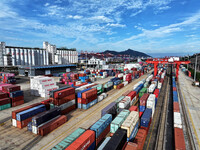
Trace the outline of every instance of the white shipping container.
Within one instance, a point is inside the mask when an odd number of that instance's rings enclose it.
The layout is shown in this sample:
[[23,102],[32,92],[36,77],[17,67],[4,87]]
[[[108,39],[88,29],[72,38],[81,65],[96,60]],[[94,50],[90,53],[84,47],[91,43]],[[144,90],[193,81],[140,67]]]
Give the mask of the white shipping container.
[[130,106],[130,97],[126,97],[121,101],[119,103],[119,108],[126,108],[129,104]]
[[156,87],[156,84],[151,84],[148,89],[148,93],[153,93]]
[[174,127],[181,128],[182,130],[182,123],[181,116],[180,112],[174,112]]
[[139,120],[139,112],[135,111],[131,111],[129,115],[126,119],[121,126],[121,128],[127,130],[127,137],[130,137],[131,134],[136,125]]

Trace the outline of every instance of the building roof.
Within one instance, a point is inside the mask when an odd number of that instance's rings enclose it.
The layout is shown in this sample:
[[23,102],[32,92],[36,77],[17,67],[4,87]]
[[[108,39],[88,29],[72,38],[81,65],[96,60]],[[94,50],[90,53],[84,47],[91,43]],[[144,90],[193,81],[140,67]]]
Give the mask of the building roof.
[[26,69],[31,69],[29,68],[34,69],[42,69],[51,68],[55,68],[68,67],[76,67],[76,64],[68,64],[66,65],[52,65],[38,66],[19,66],[19,68]]

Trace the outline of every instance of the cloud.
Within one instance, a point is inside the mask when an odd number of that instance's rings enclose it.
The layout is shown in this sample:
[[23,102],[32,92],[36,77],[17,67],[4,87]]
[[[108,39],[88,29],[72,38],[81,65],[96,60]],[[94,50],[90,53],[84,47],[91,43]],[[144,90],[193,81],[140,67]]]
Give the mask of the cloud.
[[81,19],[83,17],[78,15],[72,16],[72,15],[68,15],[67,18],[77,19]]
[[113,22],[113,20],[107,17],[103,16],[94,16],[88,19],[95,20],[100,20],[106,22]]
[[158,10],[167,10],[171,8],[172,7],[166,6],[162,7],[159,7]]
[[50,5],[49,3],[45,3],[44,6],[46,7]]
[[108,26],[115,27],[122,27],[123,28],[127,26],[123,24],[118,24],[117,22],[116,24],[110,23],[112,24],[107,24]]

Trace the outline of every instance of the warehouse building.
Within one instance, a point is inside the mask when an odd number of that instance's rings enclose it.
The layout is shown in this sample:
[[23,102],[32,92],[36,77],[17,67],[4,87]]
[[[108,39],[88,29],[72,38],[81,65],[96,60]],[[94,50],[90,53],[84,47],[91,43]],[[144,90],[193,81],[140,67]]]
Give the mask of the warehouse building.
[[76,64],[68,64],[64,65],[57,65],[41,66],[19,66],[18,69],[19,75],[24,76],[30,76],[47,75],[51,75],[49,74],[56,76],[60,73],[62,72],[66,72],[75,71],[76,69]]
[[43,48],[38,48],[22,47],[6,46],[6,44],[5,42],[1,42],[0,45],[0,66],[37,66],[61,64],[65,64],[78,63],[78,52],[74,49],[68,49],[56,48],[56,46],[54,45],[52,45],[47,42],[43,42]]

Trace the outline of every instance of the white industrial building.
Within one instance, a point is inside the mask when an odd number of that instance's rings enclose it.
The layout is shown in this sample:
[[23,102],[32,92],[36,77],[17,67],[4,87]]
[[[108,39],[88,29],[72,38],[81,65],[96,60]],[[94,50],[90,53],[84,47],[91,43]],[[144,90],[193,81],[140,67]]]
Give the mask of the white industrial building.
[[91,65],[105,65],[106,63],[106,61],[99,59],[98,59],[94,57],[92,57],[92,58],[88,60],[88,64]]
[[43,48],[38,48],[22,47],[6,46],[6,44],[5,42],[1,42],[0,45],[0,66],[41,66],[46,65],[65,64],[78,63],[78,52],[74,49],[61,49],[55,47],[57,46],[49,44],[48,42],[43,42]]

